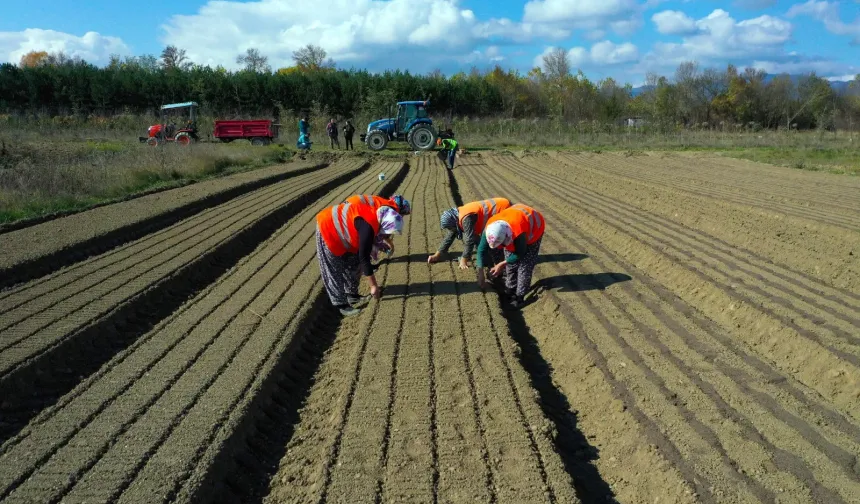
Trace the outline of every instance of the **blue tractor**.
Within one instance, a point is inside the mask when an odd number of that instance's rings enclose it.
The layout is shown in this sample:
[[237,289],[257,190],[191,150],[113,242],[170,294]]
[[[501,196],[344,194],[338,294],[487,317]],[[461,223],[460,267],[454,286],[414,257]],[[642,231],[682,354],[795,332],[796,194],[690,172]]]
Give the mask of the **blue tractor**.
[[359,136],[371,151],[380,151],[385,149],[389,141],[407,141],[412,151],[425,151],[434,148],[437,137],[452,138],[454,134],[450,129],[440,132],[435,129],[427,111],[427,100],[422,101],[405,101],[396,103],[397,111],[396,117],[377,120],[368,124],[367,132]]

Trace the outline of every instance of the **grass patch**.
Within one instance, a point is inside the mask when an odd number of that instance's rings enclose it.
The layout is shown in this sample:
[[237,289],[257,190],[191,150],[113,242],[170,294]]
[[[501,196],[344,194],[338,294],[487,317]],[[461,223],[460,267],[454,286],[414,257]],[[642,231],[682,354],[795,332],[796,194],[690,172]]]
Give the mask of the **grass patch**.
[[860,175],[860,151],[853,149],[795,148],[761,148],[757,149],[726,150],[724,154],[731,157],[809,171],[819,171],[838,174]]
[[123,199],[135,194],[184,185],[198,181],[254,169],[287,161],[294,155],[294,151],[279,145],[255,147],[245,143],[200,143],[185,147],[170,144],[154,148],[138,142],[111,140],[104,141],[86,140],[22,141],[4,142],[0,150],[0,224],[6,224],[24,219],[30,219],[61,212],[77,211],[99,204]]

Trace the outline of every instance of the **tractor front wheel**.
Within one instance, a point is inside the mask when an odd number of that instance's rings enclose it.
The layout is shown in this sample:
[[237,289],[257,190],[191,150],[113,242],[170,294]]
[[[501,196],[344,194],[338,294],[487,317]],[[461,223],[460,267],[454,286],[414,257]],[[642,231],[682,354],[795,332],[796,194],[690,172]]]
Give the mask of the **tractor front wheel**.
[[374,130],[369,133],[366,137],[365,141],[368,148],[373,151],[380,151],[385,149],[387,145],[388,141],[388,136],[384,131],[378,130]]
[[411,129],[408,135],[407,140],[412,149],[416,151],[425,151],[433,148],[436,139],[436,135],[433,129],[428,126],[419,125]]

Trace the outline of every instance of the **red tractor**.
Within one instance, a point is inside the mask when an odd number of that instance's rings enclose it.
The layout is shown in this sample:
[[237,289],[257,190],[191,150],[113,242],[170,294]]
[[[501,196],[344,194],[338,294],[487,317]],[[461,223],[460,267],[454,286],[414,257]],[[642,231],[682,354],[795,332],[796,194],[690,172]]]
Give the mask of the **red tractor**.
[[[188,145],[193,142],[199,141],[197,125],[197,112],[198,104],[194,102],[179,103],[160,106],[161,116],[161,123],[148,127],[148,137],[139,137],[140,142],[155,146],[168,142],[174,142],[180,145]],[[176,120],[180,120],[180,126],[177,125]]]

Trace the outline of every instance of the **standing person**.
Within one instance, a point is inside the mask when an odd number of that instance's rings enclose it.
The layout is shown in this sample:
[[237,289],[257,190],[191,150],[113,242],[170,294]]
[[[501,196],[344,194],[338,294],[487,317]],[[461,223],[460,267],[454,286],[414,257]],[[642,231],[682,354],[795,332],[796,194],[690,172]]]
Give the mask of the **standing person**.
[[350,120],[347,120],[345,125],[343,129],[345,141],[345,146],[346,150],[354,150],[353,141],[353,136],[355,132],[355,128],[352,124]]
[[297,148],[305,150],[310,150],[311,146],[309,131],[309,122],[307,114],[304,114],[299,121],[299,137],[297,141]]
[[447,150],[447,162],[449,170],[453,170],[456,154],[459,149],[458,142],[452,138],[448,139],[437,138],[437,146],[443,147],[443,149]]
[[[448,209],[441,214],[440,224],[446,234],[436,252],[428,257],[428,263],[435,263],[439,261],[442,254],[448,251],[455,238],[463,241],[464,248],[459,261],[459,268],[463,270],[468,269],[472,254],[477,246],[488,220],[495,215],[511,206],[510,200],[498,197],[479,201],[474,201],[457,208]],[[499,262],[503,259],[503,253],[499,250],[490,250],[494,263]]]
[[[481,288],[486,288],[483,267],[490,266],[490,274],[497,277],[506,267],[506,287],[505,294],[510,302],[509,306],[514,309],[522,308],[525,304],[524,297],[530,288],[533,271],[536,265],[541,242],[545,227],[545,221],[541,213],[530,207],[522,204],[516,204],[490,218],[481,237],[477,254],[478,283]],[[504,260],[491,265],[490,249],[504,248]]]
[[[377,283],[371,261],[371,252],[378,237],[386,238],[395,234],[401,234],[403,223],[402,217],[390,207],[384,206],[377,208],[363,204],[342,203],[325,209],[317,214],[316,243],[321,276],[331,302],[344,316],[352,316],[358,314],[371,297],[378,299],[381,297],[381,290]],[[370,296],[359,296],[359,276],[367,277],[370,288]]]
[[329,136],[332,150],[335,146],[336,143],[338,149],[341,149],[338,137],[338,127],[337,123],[333,117],[326,127]]

